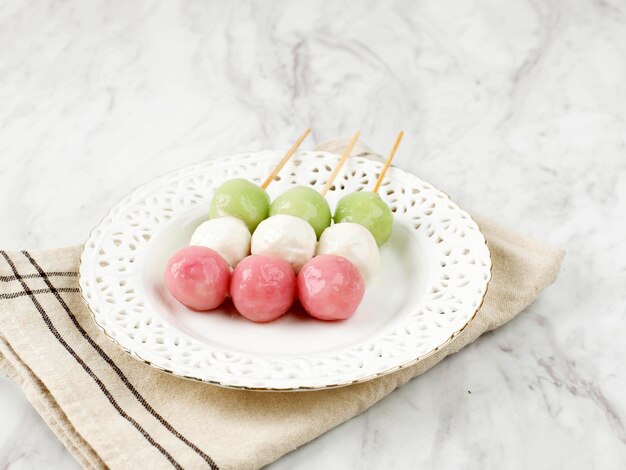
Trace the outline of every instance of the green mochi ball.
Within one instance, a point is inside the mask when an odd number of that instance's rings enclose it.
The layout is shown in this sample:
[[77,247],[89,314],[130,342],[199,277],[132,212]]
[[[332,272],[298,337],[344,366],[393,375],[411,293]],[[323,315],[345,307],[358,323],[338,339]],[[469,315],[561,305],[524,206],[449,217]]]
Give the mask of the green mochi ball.
[[324,197],[315,190],[309,187],[303,186],[297,186],[288,190],[273,201],[270,207],[270,215],[285,214],[301,218],[309,223],[313,228],[318,239],[326,228],[330,226],[331,222],[331,211],[328,203]]
[[245,179],[238,178],[225,181],[216,191],[211,202],[210,211],[209,215],[211,219],[223,216],[233,216],[239,218],[245,222],[251,233],[256,229],[257,225],[268,217],[270,200],[268,194],[259,186]]
[[367,228],[371,233],[375,239],[378,245],[384,244],[391,236],[393,222],[393,216],[391,211],[388,206],[377,193],[366,191],[359,191],[347,195],[339,200],[334,216],[335,223],[348,222],[357,223]]

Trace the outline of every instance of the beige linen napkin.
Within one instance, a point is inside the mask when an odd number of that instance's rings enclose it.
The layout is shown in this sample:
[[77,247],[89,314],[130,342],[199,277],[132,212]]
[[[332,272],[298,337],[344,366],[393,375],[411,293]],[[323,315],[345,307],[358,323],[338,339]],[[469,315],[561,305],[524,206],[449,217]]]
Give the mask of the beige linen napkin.
[[369,382],[337,389],[311,392],[271,393],[230,390],[178,378],[158,371],[132,358],[109,340],[96,326],[80,297],[77,279],[80,247],[28,252],[0,252],[0,366],[22,389],[35,408],[77,459],[87,468],[190,468],[253,469],[265,465],[365,410],[400,386],[475,340],[482,334],[506,323],[533,301],[557,277],[563,253],[479,217],[478,222],[488,241],[493,261],[493,276],[483,307],[467,328],[441,350],[414,366]]

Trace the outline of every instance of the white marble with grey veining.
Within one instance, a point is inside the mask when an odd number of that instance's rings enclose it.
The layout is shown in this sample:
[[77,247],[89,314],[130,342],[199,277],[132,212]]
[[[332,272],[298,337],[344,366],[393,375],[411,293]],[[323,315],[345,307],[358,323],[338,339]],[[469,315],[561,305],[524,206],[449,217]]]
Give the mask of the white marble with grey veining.
[[[399,390],[367,412],[274,463],[273,470],[326,468],[613,469],[626,468],[626,109],[626,4],[621,0],[397,1],[383,2],[303,1],[31,1],[9,0],[0,3],[0,241],[2,249],[41,248],[80,243],[111,204],[140,183],[169,170],[212,156],[240,151],[285,147],[308,125],[314,129],[309,145],[360,129],[369,146],[385,151],[400,128],[407,132],[396,163],[447,190],[465,208],[488,216],[568,251],[559,281],[523,314]],[[73,468],[77,465],[13,384],[4,376],[0,380],[0,469]]]

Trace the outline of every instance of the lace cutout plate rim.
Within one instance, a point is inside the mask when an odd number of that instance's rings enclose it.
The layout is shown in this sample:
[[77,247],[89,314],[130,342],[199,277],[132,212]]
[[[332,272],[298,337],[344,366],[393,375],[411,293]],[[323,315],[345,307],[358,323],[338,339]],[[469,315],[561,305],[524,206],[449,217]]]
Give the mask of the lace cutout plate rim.
[[[191,165],[149,181],[118,202],[90,234],[81,253],[79,283],[82,297],[99,328],[130,355],[154,367],[177,376],[231,388],[272,391],[318,390],[363,382],[414,364],[437,351],[464,330],[482,305],[491,277],[491,256],[479,226],[443,192],[414,175],[392,167],[379,193],[394,211],[394,229],[392,239],[381,249],[382,271],[368,283],[366,297],[352,319],[339,323],[308,321],[303,315],[291,312],[277,321],[262,326],[244,321],[227,306],[215,313],[188,312],[169,297],[161,278],[162,268],[171,254],[186,243],[194,228],[205,219],[208,205],[215,188],[228,178],[241,177],[260,184],[284,152],[279,150],[238,154]],[[273,198],[295,183],[321,189],[339,157],[327,152],[303,151],[294,157],[267,189]],[[365,157],[350,157],[327,197],[332,208],[341,196],[354,191],[371,189],[383,164]]]

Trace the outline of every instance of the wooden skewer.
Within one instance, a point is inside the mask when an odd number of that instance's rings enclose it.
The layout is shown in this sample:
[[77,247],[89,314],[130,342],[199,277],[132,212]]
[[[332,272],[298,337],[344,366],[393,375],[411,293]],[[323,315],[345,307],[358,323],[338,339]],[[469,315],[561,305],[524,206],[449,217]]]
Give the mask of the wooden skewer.
[[337,165],[331,174],[327,182],[323,188],[319,193],[324,197],[332,185],[340,170],[349,156],[353,148],[357,142],[360,136],[360,132],[357,132],[346,147]]
[[309,127],[297,140],[293,145],[287,152],[282,159],[271,173],[263,183],[261,186],[262,189],[266,189],[287,162],[295,153],[303,141],[308,135],[312,131]]
[[394,145],[383,167],[376,183],[373,189],[373,192],[378,192],[383,180],[386,173],[395,155],[397,149],[402,139],[403,135],[403,131],[400,131],[398,135]]

